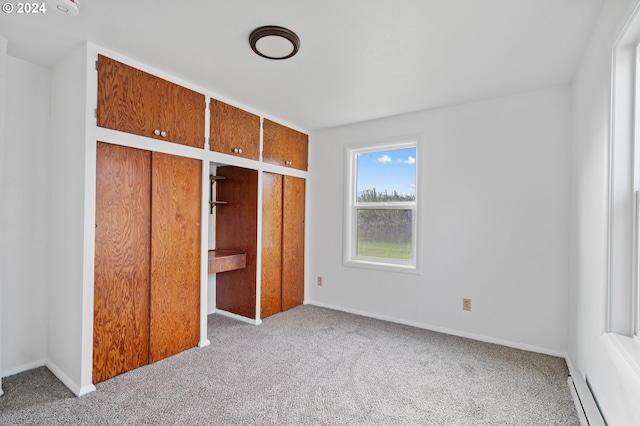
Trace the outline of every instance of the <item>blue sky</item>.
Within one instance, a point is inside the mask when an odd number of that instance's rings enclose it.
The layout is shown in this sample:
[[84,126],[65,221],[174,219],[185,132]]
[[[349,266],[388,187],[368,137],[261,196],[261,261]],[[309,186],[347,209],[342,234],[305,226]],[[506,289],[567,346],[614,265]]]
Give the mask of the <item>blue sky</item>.
[[386,190],[390,193],[395,190],[400,194],[406,195],[415,194],[416,170],[416,147],[408,148],[379,151],[362,153],[357,155],[357,180],[356,187],[357,193],[367,189],[375,188],[377,192],[383,192]]

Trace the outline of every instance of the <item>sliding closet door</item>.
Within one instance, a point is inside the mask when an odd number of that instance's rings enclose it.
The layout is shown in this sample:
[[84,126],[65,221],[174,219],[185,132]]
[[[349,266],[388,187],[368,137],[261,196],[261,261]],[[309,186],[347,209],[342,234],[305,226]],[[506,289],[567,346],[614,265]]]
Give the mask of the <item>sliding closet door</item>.
[[199,160],[152,152],[152,212],[151,263],[150,346],[149,363],[157,361],[197,345],[199,340],[200,321],[200,239],[202,162]]
[[305,179],[290,176],[283,176],[283,240],[282,263],[283,278],[282,283],[282,310],[287,310],[302,304],[304,300],[304,258],[305,204]]
[[99,142],[97,146],[96,179],[96,200],[94,318],[93,359],[93,383],[99,382],[148,363],[149,345],[149,278],[150,256],[150,182],[151,152]]
[[283,245],[282,234],[282,205],[283,201],[282,188],[283,176],[278,174],[263,172],[262,224],[262,251],[261,286],[261,299],[260,314],[262,319],[282,311],[282,249]]

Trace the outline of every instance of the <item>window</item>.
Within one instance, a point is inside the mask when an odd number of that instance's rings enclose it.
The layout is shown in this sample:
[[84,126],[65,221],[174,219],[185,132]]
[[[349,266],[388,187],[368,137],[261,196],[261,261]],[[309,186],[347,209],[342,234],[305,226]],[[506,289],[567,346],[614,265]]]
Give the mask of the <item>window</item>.
[[609,254],[608,331],[627,336],[638,335],[638,266],[638,216],[637,193],[640,188],[640,162],[638,156],[640,152],[640,135],[634,130],[637,126],[639,109],[635,107],[639,97],[638,72],[638,43],[640,39],[640,20],[633,19],[615,46],[613,60],[612,124],[610,161],[609,216]]
[[345,154],[346,184],[344,250],[344,265],[417,273],[417,262],[417,207],[418,203],[417,180],[417,137],[397,141],[347,147]]
[[636,9],[633,16],[616,42],[613,50],[611,132],[609,160],[608,263],[607,322],[606,327],[608,343],[614,350],[610,353],[623,355],[616,358],[623,364],[632,366],[640,379],[640,182],[640,110],[639,106],[640,98],[640,9]]

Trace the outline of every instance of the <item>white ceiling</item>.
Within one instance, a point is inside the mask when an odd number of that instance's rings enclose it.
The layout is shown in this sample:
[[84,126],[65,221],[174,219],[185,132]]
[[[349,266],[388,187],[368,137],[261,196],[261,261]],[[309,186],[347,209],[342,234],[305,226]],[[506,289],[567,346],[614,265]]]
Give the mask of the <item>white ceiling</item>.
[[[570,82],[585,48],[603,0],[238,0],[194,0],[190,1],[142,0],[80,0],[83,8],[77,17],[64,16],[50,7],[44,15],[24,15],[0,13],[0,36],[9,39],[9,55],[49,66],[76,45],[87,40],[193,83],[225,98],[306,130],[312,130],[542,88]],[[293,30],[301,38],[301,49],[295,57],[282,61],[267,60],[253,53],[248,43],[249,32],[262,25],[279,25]]]

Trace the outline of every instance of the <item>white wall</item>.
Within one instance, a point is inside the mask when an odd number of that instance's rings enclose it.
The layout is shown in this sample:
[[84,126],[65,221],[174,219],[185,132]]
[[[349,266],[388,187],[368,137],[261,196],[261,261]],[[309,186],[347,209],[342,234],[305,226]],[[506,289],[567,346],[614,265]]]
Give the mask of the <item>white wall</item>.
[[[6,68],[8,40],[0,37],[0,128],[5,130],[6,83]],[[5,131],[0,129],[0,199],[4,196],[4,180],[5,138]],[[0,374],[2,369],[2,346],[2,314],[0,310]],[[0,272],[0,309],[2,309],[3,300],[2,295],[2,291],[4,278],[2,273]],[[0,219],[0,241],[4,241],[4,224]],[[4,258],[2,254],[2,248],[0,248],[0,271],[3,270]],[[2,373],[0,376],[0,396],[4,394],[2,387]]]
[[86,273],[93,275],[93,270],[85,271],[85,249],[92,255],[94,250],[85,246],[85,184],[96,186],[94,182],[85,183],[86,152],[96,144],[86,140],[87,90],[87,48],[84,44],[66,56],[53,67],[51,75],[51,205],[49,214],[51,233],[50,255],[51,259],[51,273],[49,297],[49,338],[47,367],[77,395],[92,390],[90,369],[87,377],[86,345],[91,348],[91,329],[87,338],[87,325],[93,322],[85,320],[85,310],[92,310],[92,300],[86,303],[87,297],[84,278]]
[[87,254],[85,247],[85,152],[86,116],[93,113],[86,108],[86,46],[80,46],[50,69],[2,54],[2,62],[6,62],[6,103],[7,107],[1,117],[4,122],[0,153],[0,185],[2,200],[0,204],[0,222],[3,226],[0,241],[1,268],[0,355],[2,377],[46,364],[78,396],[92,390],[90,354],[92,330],[87,330],[87,310],[92,316],[92,303],[87,303],[88,295],[84,287],[86,272],[83,267]]
[[2,377],[31,368],[44,365],[47,353],[49,257],[49,147],[49,72],[47,68],[8,56],[6,60],[6,103],[11,106],[6,111],[1,219],[5,231],[0,242],[3,264],[0,270],[2,286],[2,309],[1,313],[2,337]]
[[638,0],[605,1],[595,30],[573,83],[573,138],[571,154],[572,170],[571,203],[570,314],[568,348],[570,361],[587,379],[606,421],[611,425],[623,425],[640,424],[640,392],[629,381],[635,376],[636,383],[640,379],[637,372],[626,370],[609,348],[605,337],[607,310],[607,219],[609,126],[611,83],[611,56],[614,43]]
[[[307,302],[323,305],[461,335],[559,355],[566,353],[568,289],[569,142],[570,138],[570,89],[564,86],[534,92],[401,116],[316,132],[311,135],[308,223]],[[422,134],[419,157],[421,171],[420,194],[422,198],[421,228],[423,275],[373,271],[342,266],[343,171],[342,167],[344,144],[400,136],[408,134]],[[472,312],[462,312],[462,298],[472,298]],[[317,275],[323,276],[323,287],[315,286]]]

